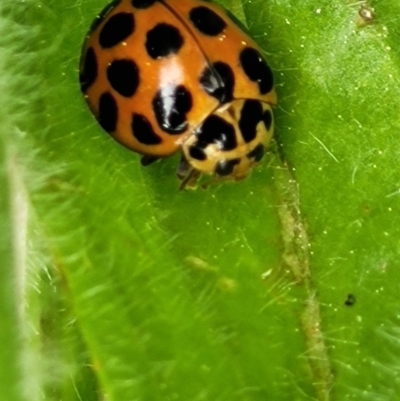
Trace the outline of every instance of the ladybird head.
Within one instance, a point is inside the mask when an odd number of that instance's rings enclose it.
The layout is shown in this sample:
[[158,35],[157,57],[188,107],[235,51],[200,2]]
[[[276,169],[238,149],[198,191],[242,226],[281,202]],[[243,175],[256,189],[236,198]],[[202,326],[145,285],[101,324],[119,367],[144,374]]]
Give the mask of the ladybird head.
[[191,167],[201,173],[214,175],[227,180],[239,180],[246,177],[251,167],[263,158],[265,146],[270,142],[273,130],[273,120],[271,106],[261,101],[248,99],[237,99],[219,107],[204,120],[195,130],[193,135],[189,136],[182,146],[184,157]]

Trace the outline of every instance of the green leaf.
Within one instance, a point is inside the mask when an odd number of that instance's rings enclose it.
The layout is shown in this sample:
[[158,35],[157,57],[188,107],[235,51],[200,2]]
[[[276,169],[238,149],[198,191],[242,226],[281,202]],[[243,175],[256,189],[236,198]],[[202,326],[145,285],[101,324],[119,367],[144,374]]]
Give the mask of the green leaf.
[[263,165],[244,181],[211,186],[206,190],[180,191],[174,175],[178,156],[142,169],[137,156],[119,146],[100,130],[87,108],[78,87],[78,62],[82,41],[92,20],[105,4],[97,0],[66,4],[55,1],[14,3],[8,0],[0,4],[0,26],[5,31],[0,40],[0,77],[2,126],[0,130],[1,197],[1,267],[3,275],[0,307],[6,329],[0,334],[8,352],[1,358],[0,393],[9,399],[88,400],[251,400],[396,400],[400,390],[398,351],[399,347],[398,281],[400,172],[397,168],[399,113],[399,29],[396,19],[400,6],[393,0],[367,4],[309,0],[296,4],[285,1],[221,1],[247,28],[260,45],[275,74],[279,103],[275,109],[276,141]]
[[[0,196],[0,274],[2,278],[0,281],[0,310],[1,322],[0,339],[2,350],[0,353],[0,392],[5,399],[12,401],[21,401],[19,389],[22,379],[21,369],[22,361],[21,356],[18,349],[20,345],[18,313],[17,306],[18,301],[17,290],[17,280],[21,278],[17,269],[17,264],[13,257],[12,246],[13,237],[12,222],[13,213],[11,203],[17,200],[8,198],[10,194],[10,184],[9,179],[12,174],[12,168],[8,161],[8,153],[5,145],[4,140],[0,140],[0,161],[2,168],[0,171],[0,186],[2,189]],[[2,82],[0,82],[0,87],[2,87]]]

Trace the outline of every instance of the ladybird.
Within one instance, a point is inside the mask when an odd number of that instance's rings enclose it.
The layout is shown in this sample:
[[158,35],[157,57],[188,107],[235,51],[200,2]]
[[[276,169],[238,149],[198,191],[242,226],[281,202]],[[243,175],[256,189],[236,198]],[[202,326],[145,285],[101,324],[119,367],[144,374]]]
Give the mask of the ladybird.
[[92,24],[83,45],[80,63],[80,86],[88,106],[102,128],[121,144],[142,155],[142,166],[181,151],[181,160],[176,174],[182,182],[181,187],[193,186],[201,174],[213,175],[216,179],[237,180],[246,177],[251,167],[260,161],[273,134],[273,119],[272,106],[276,104],[276,97],[271,70],[254,41],[236,25],[224,10],[215,4],[199,0],[116,0],[106,6]]

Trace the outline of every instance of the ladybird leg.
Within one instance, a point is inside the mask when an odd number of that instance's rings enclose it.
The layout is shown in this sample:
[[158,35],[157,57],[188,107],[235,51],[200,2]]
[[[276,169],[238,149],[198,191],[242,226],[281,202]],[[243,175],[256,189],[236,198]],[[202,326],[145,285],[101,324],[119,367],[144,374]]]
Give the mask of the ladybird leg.
[[201,174],[200,172],[194,169],[191,169],[187,176],[183,179],[180,185],[179,190],[183,190],[187,188],[194,189],[197,187],[197,181],[199,178]]
[[178,166],[176,171],[176,175],[178,179],[182,181],[183,180],[186,178],[192,169],[191,165],[187,162],[186,158],[182,155]]
[[196,187],[196,183],[198,179],[200,176],[200,172],[192,168],[191,166],[184,157],[183,154],[177,169],[176,174],[178,178],[181,182],[179,189],[182,190],[186,188],[186,187],[190,188],[194,188]]
[[144,155],[141,159],[141,165],[143,166],[147,166],[153,163],[159,159],[159,157]]
[[208,189],[214,182],[214,180],[210,180],[206,182],[201,185],[201,188],[204,190],[208,190]]

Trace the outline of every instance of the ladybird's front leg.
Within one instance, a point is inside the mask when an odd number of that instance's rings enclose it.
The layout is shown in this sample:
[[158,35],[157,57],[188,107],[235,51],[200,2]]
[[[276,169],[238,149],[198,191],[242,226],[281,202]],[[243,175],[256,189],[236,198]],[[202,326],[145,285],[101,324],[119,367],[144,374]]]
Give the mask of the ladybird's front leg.
[[181,182],[179,189],[182,190],[187,188],[194,189],[197,187],[197,182],[201,174],[198,170],[196,170],[187,162],[186,158],[182,154],[179,164],[177,168],[176,175]]

